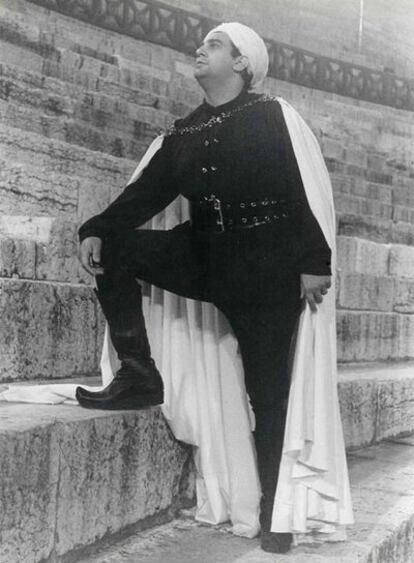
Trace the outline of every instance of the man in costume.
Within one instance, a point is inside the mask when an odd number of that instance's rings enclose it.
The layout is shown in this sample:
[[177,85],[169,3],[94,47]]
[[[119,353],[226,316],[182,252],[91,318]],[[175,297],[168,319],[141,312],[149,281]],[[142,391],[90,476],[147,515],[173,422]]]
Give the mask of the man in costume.
[[[320,226],[310,208],[280,103],[275,99],[255,92],[269,69],[265,43],[253,30],[239,23],[220,25],[210,32],[196,53],[195,77],[206,94],[204,102],[186,118],[177,120],[139,177],[102,213],[88,220],[80,229],[80,256],[83,266],[96,277],[97,295],[109,325],[111,339],[122,365],[110,386],[96,393],[79,387],[75,396],[83,407],[103,409],[141,408],[163,403],[163,382],[151,356],[142,309],[139,279],[185,297],[213,303],[227,318],[239,343],[247,389],[256,419],[254,435],[262,494],[260,519],[262,549],[282,553],[290,548],[291,533],[271,533],[271,521],[283,440],[289,384],[288,361],[292,338],[304,301],[315,311],[330,287],[331,252]],[[137,229],[181,194],[190,201],[191,220],[167,231]]]

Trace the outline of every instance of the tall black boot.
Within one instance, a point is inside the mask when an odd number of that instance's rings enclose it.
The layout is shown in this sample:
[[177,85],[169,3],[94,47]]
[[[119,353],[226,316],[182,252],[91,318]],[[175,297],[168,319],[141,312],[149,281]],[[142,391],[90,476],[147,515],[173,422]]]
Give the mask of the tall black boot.
[[76,391],[76,397],[80,405],[85,407],[108,410],[131,409],[138,409],[161,404],[163,400],[163,383],[160,375],[151,356],[144,318],[142,312],[142,301],[140,287],[134,277],[124,272],[120,272],[115,275],[97,276],[98,288],[96,293],[109,325],[111,340],[121,362],[121,367],[116,374],[113,381],[102,391],[92,392],[80,387]]
[[262,493],[260,508],[261,542],[261,547],[264,551],[274,553],[285,553],[289,551],[293,538],[291,533],[270,532],[271,527],[273,508],[282,450],[286,411],[279,405],[268,407],[255,408],[256,420],[256,428],[254,434]]

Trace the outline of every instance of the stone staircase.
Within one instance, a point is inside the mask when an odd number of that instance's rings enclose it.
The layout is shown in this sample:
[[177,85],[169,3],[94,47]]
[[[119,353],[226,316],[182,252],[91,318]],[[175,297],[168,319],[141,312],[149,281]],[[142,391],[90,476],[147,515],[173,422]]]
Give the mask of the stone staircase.
[[180,517],[170,523],[132,534],[127,538],[115,542],[81,558],[80,563],[274,563],[390,563],[399,562],[410,563],[414,560],[413,519],[414,490],[413,485],[414,463],[414,435],[402,439],[389,441],[349,454],[348,459],[351,481],[351,488],[357,523],[347,530],[347,541],[321,544],[318,540],[300,538],[287,554],[279,555],[266,553],[260,549],[258,539],[251,540],[231,535],[227,526],[207,527],[195,522],[188,511],[180,511]]
[[[191,60],[184,55],[157,45],[133,40],[61,15],[22,0],[3,0],[0,7],[0,294],[2,322],[0,326],[0,384],[97,376],[102,339],[103,318],[93,297],[89,279],[76,261],[77,225],[104,208],[120,192],[150,140],[176,118],[199,104],[200,96],[191,78]],[[285,97],[303,114],[318,136],[332,176],[338,220],[338,322],[339,392],[357,518],[355,546],[369,530],[370,542],[358,561],[410,563],[413,535],[410,487],[404,479],[412,473],[412,448],[388,444],[355,451],[414,430],[414,272],[414,215],[412,139],[414,124],[413,114],[310,90],[271,79],[266,90]],[[80,559],[93,549],[173,518],[179,509],[194,502],[194,480],[188,447],[174,440],[157,408],[137,413],[94,413],[70,406],[13,405],[0,402],[0,563],[66,563]],[[302,561],[345,561],[347,545],[324,552],[313,546]],[[384,512],[369,513],[377,489],[384,491]],[[394,552],[377,555],[377,545],[386,545],[389,537]],[[379,480],[363,481],[377,468]],[[170,562],[158,545],[158,560]],[[385,452],[385,458],[377,463],[376,452]],[[147,562],[141,555],[129,560]],[[407,501],[406,509],[396,500]],[[402,488],[393,488],[396,479]]]
[[[229,526],[205,527],[195,522],[191,515],[181,510],[194,504],[194,475],[190,448],[174,439],[158,407],[137,412],[97,412],[66,405],[59,406],[0,403],[0,465],[1,471],[0,504],[0,563],[65,563],[78,561],[84,563],[264,563],[277,562],[308,563],[411,563],[414,559],[414,437],[401,429],[413,426],[412,367],[402,367],[391,375],[390,370],[371,366],[361,379],[361,370],[341,374],[340,393],[356,524],[348,529],[347,542],[321,545],[316,539],[303,541],[286,556],[270,556],[260,550],[257,539],[251,540],[234,537],[229,531]],[[401,438],[386,438],[397,434]]]
[[28,563],[77,561],[86,547],[101,542],[170,520],[180,508],[193,504],[194,488],[191,451],[189,447],[176,441],[158,408],[138,412],[110,413],[88,411],[79,407],[0,403],[0,466],[1,470],[0,503],[0,563]]

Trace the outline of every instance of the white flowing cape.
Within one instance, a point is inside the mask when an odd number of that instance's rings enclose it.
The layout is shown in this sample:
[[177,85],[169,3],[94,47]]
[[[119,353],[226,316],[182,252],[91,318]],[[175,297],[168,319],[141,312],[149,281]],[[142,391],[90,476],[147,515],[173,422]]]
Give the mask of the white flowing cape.
[[[163,412],[177,439],[193,445],[196,469],[197,501],[196,519],[214,524],[230,520],[235,534],[253,537],[259,532],[259,512],[260,490],[252,432],[254,420],[245,389],[242,365],[237,350],[237,343],[224,317],[213,305],[183,298],[144,283],[144,311],[153,356],[163,377],[165,388]],[[312,314],[308,304],[301,314],[294,352],[285,436],[272,522],[272,531],[300,534],[316,531],[321,532],[322,539],[344,539],[344,526],[354,523],[337,390],[335,311],[335,290],[334,283],[317,312]],[[316,138],[298,113],[285,101],[279,97],[310,207],[318,222],[332,251],[332,271],[335,272],[335,217],[330,179]],[[0,400],[51,403],[74,402],[75,384],[54,384],[31,386],[14,386],[0,393]],[[180,197],[146,225],[156,229],[168,229],[188,218],[188,202]],[[118,366],[118,361],[106,329],[101,365],[104,387],[111,379]],[[154,140],[129,181],[135,181],[164,141],[162,135]]]

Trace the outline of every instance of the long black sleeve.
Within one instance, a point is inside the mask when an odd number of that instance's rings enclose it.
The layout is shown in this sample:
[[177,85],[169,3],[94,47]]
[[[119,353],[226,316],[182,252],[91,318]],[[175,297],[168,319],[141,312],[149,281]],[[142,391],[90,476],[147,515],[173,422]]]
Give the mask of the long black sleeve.
[[118,198],[113,201],[102,213],[93,217],[85,222],[79,229],[79,237],[81,241],[90,236],[95,236],[103,239],[108,235],[118,233],[139,227],[163,209],[178,196],[179,190],[174,180],[170,152],[168,144],[164,139],[163,144],[139,177],[135,182],[127,186]]
[[299,222],[298,227],[299,231],[300,249],[299,264],[301,273],[317,275],[331,275],[331,250],[327,243],[319,224],[312,212],[309,205],[290,137],[280,104],[272,104],[276,110],[274,116],[277,122],[279,158],[284,162],[284,167],[283,174],[287,189],[293,198],[300,202]]

